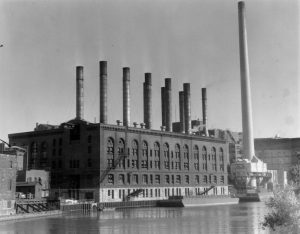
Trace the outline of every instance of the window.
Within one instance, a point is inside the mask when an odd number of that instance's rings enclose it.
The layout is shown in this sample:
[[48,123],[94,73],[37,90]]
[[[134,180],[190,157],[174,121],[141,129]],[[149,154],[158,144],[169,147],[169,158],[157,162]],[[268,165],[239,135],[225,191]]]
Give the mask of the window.
[[155,175],[155,182],[156,184],[160,184],[160,175]]
[[138,184],[138,176],[139,175],[135,174],[133,176],[133,183]]
[[10,161],[10,168],[13,168],[13,161]]
[[108,174],[107,179],[108,177],[107,181],[108,179],[108,184],[114,184],[114,175],[112,174]]
[[[112,138],[108,138],[107,143],[107,154],[113,154],[114,152],[114,142]],[[92,150],[89,148],[92,146],[89,146],[88,150]]]
[[135,140],[133,140],[132,143],[132,155],[134,156],[138,156],[138,142]]
[[143,157],[147,157],[148,155],[148,145],[146,141],[143,141],[142,146],[142,155]]
[[59,138],[59,146],[62,146],[62,142],[63,144],[62,138]]
[[91,154],[92,152],[92,147],[90,146],[88,146],[88,154]]
[[181,145],[177,144],[175,146],[175,157],[176,159],[180,159],[180,146]]
[[153,184],[153,175],[151,173],[150,178],[150,184]]
[[189,175],[185,175],[185,181],[188,185],[189,183]]
[[189,157],[189,150],[187,145],[184,145],[183,149],[184,159],[187,159],[188,161]]
[[88,143],[91,143],[92,141],[92,136],[90,134],[88,137]]
[[200,177],[201,176],[197,175],[196,174],[195,179],[196,184],[199,184],[200,182]]
[[177,184],[181,184],[181,176],[180,175],[176,175],[176,182]]
[[148,168],[147,164],[147,160],[142,160],[141,165],[141,167],[147,169]]
[[53,147],[56,147],[56,139],[53,139]]
[[169,175],[165,175],[165,180],[166,184],[170,184],[170,176]]
[[125,178],[124,174],[119,174],[119,184],[124,184],[125,182]]
[[[55,169],[56,167],[56,161],[52,161],[52,168]],[[71,169],[71,166],[70,167]]]
[[59,148],[58,155],[61,156],[62,154],[62,148]]
[[207,150],[205,146],[203,146],[202,151],[202,159],[203,161],[207,161]]
[[224,176],[221,176],[220,179],[220,183],[224,184]]
[[148,184],[148,175],[147,174],[143,174],[142,177],[142,183],[144,184]]
[[208,183],[208,180],[207,175],[204,175],[203,178],[203,183],[206,184]]
[[217,184],[217,176],[214,176],[214,183]]

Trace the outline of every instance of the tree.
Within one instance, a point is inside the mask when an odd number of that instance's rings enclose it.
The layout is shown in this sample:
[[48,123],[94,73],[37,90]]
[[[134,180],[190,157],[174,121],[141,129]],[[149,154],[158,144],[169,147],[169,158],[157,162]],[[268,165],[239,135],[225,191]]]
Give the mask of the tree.
[[270,198],[270,200],[266,203],[267,207],[271,210],[266,216],[265,214],[264,220],[262,224],[264,229],[269,228],[274,231],[276,230],[279,233],[300,233],[300,206],[299,197],[295,193],[293,186],[289,186],[284,189],[274,192],[274,197]]
[[298,165],[295,165],[289,168],[288,175],[288,181],[291,182],[296,185],[300,185],[300,164],[296,164]]

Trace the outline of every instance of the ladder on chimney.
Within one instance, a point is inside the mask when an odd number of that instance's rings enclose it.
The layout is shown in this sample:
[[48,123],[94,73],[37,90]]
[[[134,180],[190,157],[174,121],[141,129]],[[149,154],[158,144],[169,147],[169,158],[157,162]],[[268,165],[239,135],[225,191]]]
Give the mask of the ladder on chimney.
[[127,138],[128,126],[126,126],[125,131],[125,140],[124,153],[119,155],[115,161],[113,161],[113,165],[110,166],[110,165],[107,167],[100,177],[100,184],[102,183],[110,171],[115,169],[119,164],[121,161],[122,160],[127,157]]

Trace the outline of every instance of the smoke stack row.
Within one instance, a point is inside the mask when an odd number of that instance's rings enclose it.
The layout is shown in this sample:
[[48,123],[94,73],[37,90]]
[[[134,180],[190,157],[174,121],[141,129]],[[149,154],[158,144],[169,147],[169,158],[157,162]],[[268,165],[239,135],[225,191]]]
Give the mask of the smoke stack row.
[[172,93],[171,82],[171,78],[165,78],[165,87],[162,87],[161,90],[162,111],[162,126],[165,126],[165,130],[168,131],[172,131]]
[[[180,128],[180,132],[190,134],[191,132],[191,102],[190,83],[183,83],[183,91],[179,91]],[[171,78],[165,78],[165,87],[161,88],[162,118],[162,124],[164,131],[172,131],[172,91]],[[152,129],[152,80],[151,73],[145,73],[145,81],[143,85],[144,116],[144,123],[143,128]],[[100,76],[99,74],[100,82],[100,123],[107,124],[107,61],[100,61],[99,64]],[[123,126],[130,126],[130,67],[123,67]],[[79,65],[76,69],[76,119],[83,119],[83,101],[84,96],[83,83],[83,67]],[[207,121],[206,113],[206,90],[204,87],[202,91],[203,123],[206,127]],[[119,124],[121,124],[121,120]]]

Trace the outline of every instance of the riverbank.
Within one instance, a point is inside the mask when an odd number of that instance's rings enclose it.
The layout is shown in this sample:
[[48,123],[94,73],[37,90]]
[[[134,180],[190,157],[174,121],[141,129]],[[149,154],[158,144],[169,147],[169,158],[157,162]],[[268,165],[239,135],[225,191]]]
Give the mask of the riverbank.
[[0,217],[0,222],[5,221],[12,221],[18,220],[29,219],[43,217],[53,216],[57,216],[62,214],[62,211],[58,210],[54,210],[52,211],[48,211],[32,213],[17,214],[8,216],[4,216]]

